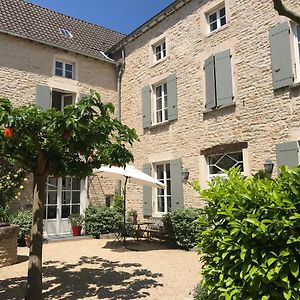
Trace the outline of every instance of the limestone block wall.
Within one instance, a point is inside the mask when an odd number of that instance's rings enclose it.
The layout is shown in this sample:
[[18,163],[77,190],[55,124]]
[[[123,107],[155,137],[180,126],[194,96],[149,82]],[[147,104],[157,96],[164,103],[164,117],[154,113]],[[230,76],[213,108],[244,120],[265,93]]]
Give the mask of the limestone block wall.
[[[264,160],[270,158],[275,162],[275,144],[280,142],[300,139],[300,119],[299,115],[300,103],[300,85],[273,91],[269,34],[269,28],[286,19],[278,16],[271,1],[209,0],[193,0],[129,43],[126,47],[126,68],[123,78],[122,92],[123,102],[122,121],[136,128],[140,139],[134,146],[135,165],[141,169],[144,163],[163,161],[181,158],[184,167],[190,170],[190,181],[198,179],[204,187],[207,179],[207,166],[201,151],[216,145],[247,142],[249,146],[244,151],[245,174],[250,175],[263,167]],[[141,91],[144,86],[155,83],[176,72],[177,80],[178,116],[177,120],[147,129],[142,128],[142,108]],[[204,62],[209,56],[230,48],[232,56],[232,62],[234,105],[211,112],[205,112],[205,89]],[[227,24],[214,32],[208,33],[206,13],[224,2],[227,13]],[[164,37],[167,44],[167,57],[158,64],[151,63],[151,45]],[[142,187],[130,187],[128,194],[128,201],[142,212]],[[184,185],[184,206],[197,206],[201,205],[198,195],[189,185]],[[299,10],[299,0],[291,0],[286,2],[291,9]]]
[[[54,89],[71,92],[77,95],[77,99],[82,94],[88,94],[91,89],[100,92],[103,102],[112,102],[116,107],[117,98],[116,75],[116,68],[114,64],[98,60],[81,55],[33,42],[20,38],[0,33],[0,98],[6,98],[11,99],[14,105],[24,105],[34,103],[36,90],[37,85],[46,85]],[[70,62],[75,64],[75,80],[54,76],[54,71],[55,59]],[[16,210],[21,206],[30,205],[31,201],[32,188],[31,184],[28,184],[22,198],[22,202],[16,202],[12,210]],[[89,198],[99,200],[98,195],[91,195]],[[99,192],[101,195],[101,188]]]
[[15,225],[9,225],[11,226],[0,227],[0,268],[3,267],[11,265],[17,262],[17,241],[19,229],[19,226]]

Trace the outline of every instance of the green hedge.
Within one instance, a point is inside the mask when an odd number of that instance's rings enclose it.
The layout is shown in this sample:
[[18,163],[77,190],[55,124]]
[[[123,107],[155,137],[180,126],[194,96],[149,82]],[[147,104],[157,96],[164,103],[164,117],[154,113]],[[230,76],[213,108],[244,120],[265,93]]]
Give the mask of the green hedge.
[[232,169],[227,180],[215,179],[207,190],[198,192],[207,200],[207,205],[204,209],[204,214],[199,217],[199,224],[202,228],[199,232],[199,245],[204,263],[202,287],[208,292],[208,296],[201,299],[241,299],[245,300],[256,299],[266,300],[270,299],[300,299],[300,277],[299,273],[300,253],[300,168],[290,170],[282,168],[280,176],[272,180],[257,176],[253,178],[243,178],[238,170]]
[[101,206],[89,206],[85,212],[85,226],[86,232],[90,235],[94,237],[99,238],[101,234],[105,234],[114,232],[118,231],[121,224],[122,215],[118,209]]
[[31,231],[32,223],[32,212],[28,210],[24,210],[17,212],[15,215],[9,216],[8,220],[10,224],[15,224],[20,226],[20,228],[18,238],[18,245],[21,246],[25,246],[24,237],[26,235],[30,235]]
[[199,209],[187,208],[182,209],[177,209],[167,213],[163,219],[164,229],[168,234],[171,240],[179,247],[184,249],[188,249],[192,248],[197,245],[196,236],[199,229],[198,224],[194,221],[198,218],[200,211]]

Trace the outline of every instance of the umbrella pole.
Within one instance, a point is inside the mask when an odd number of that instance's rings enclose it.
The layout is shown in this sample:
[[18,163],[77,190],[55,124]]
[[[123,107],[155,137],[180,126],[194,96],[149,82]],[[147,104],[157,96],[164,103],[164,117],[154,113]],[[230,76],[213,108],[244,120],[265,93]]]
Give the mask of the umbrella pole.
[[125,247],[126,239],[126,217],[125,219],[126,215],[126,189],[128,178],[129,177],[126,177],[124,185],[123,194],[123,243]]

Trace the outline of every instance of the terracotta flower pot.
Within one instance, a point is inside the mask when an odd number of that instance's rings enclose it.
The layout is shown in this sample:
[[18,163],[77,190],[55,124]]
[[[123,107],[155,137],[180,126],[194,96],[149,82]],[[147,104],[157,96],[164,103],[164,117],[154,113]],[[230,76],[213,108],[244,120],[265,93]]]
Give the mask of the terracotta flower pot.
[[80,236],[81,234],[81,232],[82,226],[78,226],[72,225],[71,228],[72,228],[72,232],[73,236]]

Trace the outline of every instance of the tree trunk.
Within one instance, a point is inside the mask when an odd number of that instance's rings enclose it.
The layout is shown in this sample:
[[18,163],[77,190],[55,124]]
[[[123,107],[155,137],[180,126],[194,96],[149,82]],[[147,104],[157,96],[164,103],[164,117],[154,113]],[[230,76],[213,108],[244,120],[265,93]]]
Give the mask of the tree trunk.
[[47,178],[47,173],[45,167],[46,161],[42,155],[38,160],[38,163],[35,169],[33,176],[33,216],[31,238],[32,241],[30,249],[28,269],[28,287],[26,296],[26,300],[42,300],[42,256],[43,234],[43,211],[45,196],[45,190]]

